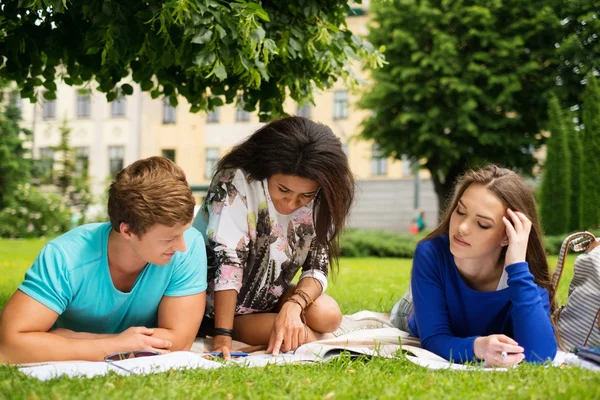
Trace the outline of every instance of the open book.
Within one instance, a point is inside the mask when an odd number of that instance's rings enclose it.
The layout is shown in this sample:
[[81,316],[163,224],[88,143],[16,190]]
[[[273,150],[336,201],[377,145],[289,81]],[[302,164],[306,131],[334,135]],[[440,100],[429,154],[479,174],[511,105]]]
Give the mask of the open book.
[[19,370],[28,376],[37,378],[41,380],[49,380],[60,376],[77,377],[92,377],[100,375],[105,375],[112,371],[121,375],[129,375],[146,374],[164,372],[175,369],[193,369],[197,368],[210,369],[221,367],[223,364],[205,359],[202,354],[181,351],[163,355],[135,358],[118,361],[106,362],[73,361],[71,362],[55,362],[32,364],[25,364],[20,366]]

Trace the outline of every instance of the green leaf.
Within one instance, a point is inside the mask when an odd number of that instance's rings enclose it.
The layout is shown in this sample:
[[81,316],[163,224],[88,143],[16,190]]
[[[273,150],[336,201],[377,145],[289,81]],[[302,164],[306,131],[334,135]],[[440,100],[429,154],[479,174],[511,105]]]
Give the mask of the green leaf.
[[142,91],[147,91],[151,90],[154,86],[154,84],[152,80],[148,79],[143,81],[142,81],[140,85]]
[[220,63],[216,66],[215,70],[215,74],[220,81],[222,81],[226,79],[227,77],[227,73],[225,67],[224,68],[223,64]]
[[221,25],[217,24],[216,26],[215,24],[215,28],[219,34],[220,38],[222,39],[226,37],[227,36],[227,32],[225,30]]
[[96,54],[100,51],[100,47],[94,46],[87,48],[86,54],[91,55]]
[[211,30],[205,29],[203,28],[192,38],[191,42],[197,44],[203,44],[208,42],[211,40],[213,33]]
[[43,98],[47,100],[56,100],[57,98],[56,93],[53,91],[48,90],[43,93]]
[[207,65],[211,65],[215,62],[216,58],[216,54],[213,52],[209,52],[203,51],[197,55],[194,61],[194,64],[200,67],[206,66]]
[[152,90],[150,94],[152,99],[157,99],[161,94],[161,93],[160,89],[156,88],[157,89]]
[[294,38],[290,38],[289,41],[290,46],[295,50],[295,51],[300,52],[302,51],[302,47],[300,43],[296,40]]
[[260,42],[261,41],[265,38],[265,30],[261,27],[259,26],[253,33],[253,37],[255,40]]
[[121,86],[121,90],[123,94],[128,95],[132,95],[133,93],[133,87],[129,84],[124,84],[122,85]]
[[118,93],[114,91],[110,91],[106,93],[106,98],[108,102],[112,102],[113,101],[118,97]]
[[258,17],[267,22],[270,22],[269,16],[267,12],[263,9],[261,5],[257,3],[250,2],[246,4],[248,8],[254,11],[254,12]]

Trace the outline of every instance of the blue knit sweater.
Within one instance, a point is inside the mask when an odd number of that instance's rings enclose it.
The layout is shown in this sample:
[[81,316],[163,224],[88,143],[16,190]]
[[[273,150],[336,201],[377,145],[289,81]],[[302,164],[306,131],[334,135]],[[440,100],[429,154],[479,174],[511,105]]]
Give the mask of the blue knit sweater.
[[409,319],[409,326],[412,334],[420,338],[422,347],[454,362],[466,362],[476,360],[473,347],[476,337],[494,334],[504,334],[512,338],[525,349],[525,360],[531,362],[541,362],[554,358],[557,350],[557,344],[550,318],[549,294],[545,289],[535,284],[534,279],[526,262],[516,263],[506,267],[508,278],[508,287],[494,292],[480,292],[469,288],[460,275],[450,251],[448,236],[444,235],[419,243],[416,249],[413,264],[411,284],[414,306],[414,313]]

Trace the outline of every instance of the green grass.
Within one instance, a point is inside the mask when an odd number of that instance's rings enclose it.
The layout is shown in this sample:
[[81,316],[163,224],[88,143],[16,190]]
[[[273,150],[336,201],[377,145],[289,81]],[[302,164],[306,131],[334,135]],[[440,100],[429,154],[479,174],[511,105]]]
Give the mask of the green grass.
[[[478,398],[600,398],[600,374],[575,368],[547,368],[542,366],[524,365],[505,373],[442,371],[430,371],[402,359],[353,359],[341,358],[327,363],[293,366],[272,366],[248,369],[235,367],[212,371],[201,370],[177,371],[156,375],[125,377],[113,375],[91,379],[60,379],[44,382],[26,378],[13,367],[0,366],[0,398],[46,399],[83,398],[228,398],[241,398],[248,399],[289,397],[314,399],[335,398]],[[404,293],[409,281],[411,260],[362,258],[342,260],[338,277],[329,287],[328,293],[337,299],[346,314],[363,309],[388,312],[395,301]],[[0,309],[22,280],[25,271],[43,245],[43,241],[0,241]],[[567,284],[572,274],[572,263],[574,258],[570,256],[561,287],[560,299],[566,299]],[[549,259],[552,266],[557,262],[555,257]]]

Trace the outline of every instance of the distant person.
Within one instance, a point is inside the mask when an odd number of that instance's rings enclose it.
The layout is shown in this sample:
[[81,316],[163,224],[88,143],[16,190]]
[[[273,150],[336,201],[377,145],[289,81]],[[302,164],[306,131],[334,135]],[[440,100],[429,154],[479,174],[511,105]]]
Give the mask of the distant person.
[[[531,362],[542,362],[553,359],[557,350],[557,343],[550,315],[556,305],[549,303],[550,277],[533,195],[521,177],[510,170],[491,165],[481,169],[468,171],[459,180],[452,203],[440,225],[418,244],[414,255],[411,283],[413,311],[408,314],[408,327],[412,335],[419,337],[424,348],[449,360],[461,363],[480,360],[491,366],[507,366],[517,364],[524,360]],[[409,291],[394,309],[403,310],[410,299]],[[397,316],[393,316],[394,324],[402,326]]]
[[409,233],[415,235],[419,233],[419,229],[416,220],[416,218],[413,218],[410,223],[409,226]]
[[419,233],[423,231],[426,227],[426,226],[424,218],[424,212],[423,210],[419,210],[419,211],[415,219],[415,220],[417,227]]
[[[290,117],[273,121],[260,129],[234,148],[219,161],[202,208],[195,218],[194,225],[205,235],[209,261],[209,281],[206,316],[199,334],[214,336],[214,350],[223,352],[225,359],[229,357],[233,339],[253,345],[266,345],[268,352],[290,351],[307,342],[316,340],[338,328],[343,316],[335,300],[324,294],[332,262],[336,262],[339,252],[338,239],[353,200],[355,185],[341,142],[327,126],[299,117]],[[297,286],[291,283],[298,270],[302,270]]]
[[191,226],[195,202],[183,171],[171,161],[161,157],[151,157],[133,163],[118,173],[109,190],[108,211],[110,222],[82,225],[62,235],[45,245],[17,291],[10,299],[0,315],[0,362],[21,363],[70,360],[99,361],[112,354],[139,351],[165,352],[190,349],[201,321],[205,304],[206,276],[206,253],[202,235]]

